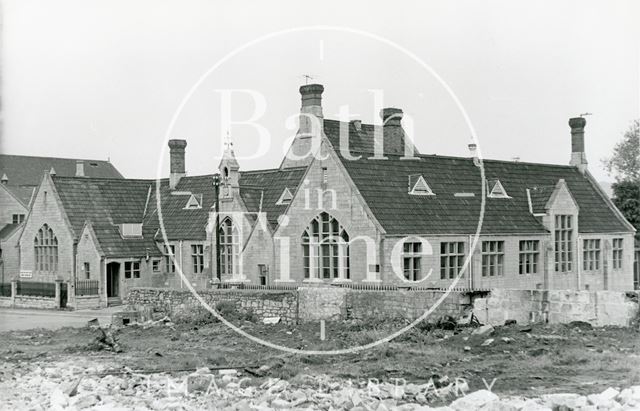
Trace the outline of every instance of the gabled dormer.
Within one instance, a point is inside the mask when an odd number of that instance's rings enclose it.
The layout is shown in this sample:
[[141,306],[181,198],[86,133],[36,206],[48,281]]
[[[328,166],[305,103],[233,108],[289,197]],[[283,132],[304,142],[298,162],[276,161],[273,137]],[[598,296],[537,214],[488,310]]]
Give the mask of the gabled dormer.
[[435,195],[435,194],[430,187],[422,175],[409,175],[408,178],[409,182],[408,189],[408,193],[411,195],[426,196]]
[[487,192],[489,198],[511,198],[507,193],[499,179],[492,179],[487,181]]
[[278,205],[288,205],[292,202],[293,196],[290,190],[286,187],[285,187],[280,197],[276,203]]
[[184,208],[185,209],[201,209],[202,207],[202,194],[191,194]]

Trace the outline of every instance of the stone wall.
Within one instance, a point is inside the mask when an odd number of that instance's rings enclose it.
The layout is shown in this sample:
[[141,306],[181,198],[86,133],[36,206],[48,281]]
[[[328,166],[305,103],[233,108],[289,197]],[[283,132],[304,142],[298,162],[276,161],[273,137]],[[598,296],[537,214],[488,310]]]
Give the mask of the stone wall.
[[597,291],[525,290],[503,290],[495,289],[487,297],[474,299],[473,310],[481,323],[500,325],[510,318],[524,324],[544,322],[555,323],[568,323],[572,321],[584,321],[596,326],[612,325],[617,326],[628,326],[638,315],[638,292]]
[[[470,308],[482,324],[502,325],[506,320],[515,319],[519,324],[538,323],[568,323],[572,321],[586,321],[595,326],[629,326],[638,316],[638,292],[588,291],[495,290],[474,296],[464,292],[452,292],[448,294],[437,290],[398,290],[380,291],[327,287],[301,287],[296,290],[201,290],[199,294],[213,309],[225,302],[223,311],[237,315],[251,315],[260,320],[267,317],[280,317],[284,323],[311,322],[322,320],[378,320],[401,319],[413,320],[421,316],[442,299],[425,320],[433,323],[445,316],[459,317]],[[208,312],[188,290],[172,290],[153,288],[133,288],[129,292],[126,302],[145,319],[151,318],[153,314],[168,315],[175,321],[201,318]]]
[[471,301],[463,293],[453,292],[445,296],[445,291],[367,291],[353,290],[346,295],[347,317],[355,319],[378,319],[401,318],[412,320],[416,319],[423,315],[441,299],[441,303],[426,318],[426,322],[435,322],[444,316],[451,316],[457,319]]
[[56,300],[56,298],[48,297],[24,296],[18,295],[14,297],[12,308],[26,308],[49,309],[58,309],[59,307],[58,303]]
[[[210,307],[215,308],[223,302],[226,306],[233,305],[235,314],[252,315],[259,319],[270,317],[280,317],[282,322],[289,323],[295,323],[297,316],[297,291],[263,290],[216,290],[201,290],[198,293]],[[189,290],[172,290],[156,288],[130,288],[125,302],[141,313],[143,320],[151,318],[154,312],[168,315],[175,321],[196,319],[207,314],[206,308],[202,306],[196,297]]]
[[299,321],[306,321],[333,320],[346,318],[348,309],[347,304],[347,296],[351,290],[344,288],[310,287],[302,287],[298,289],[299,309]]
[[[419,317],[445,294],[440,291],[375,291],[328,287],[301,287],[296,290],[213,290],[199,291],[199,295],[213,308],[222,302],[231,303],[236,314],[253,314],[259,319],[278,316],[285,323],[310,322],[322,320],[373,319],[405,318],[412,320]],[[132,288],[129,292],[126,302],[145,319],[151,318],[154,312],[168,315],[175,321],[194,319],[199,318],[208,312],[188,290],[171,290],[155,288]],[[428,321],[436,321],[445,315],[459,316],[469,303],[469,299],[461,293],[450,293],[429,317]]]

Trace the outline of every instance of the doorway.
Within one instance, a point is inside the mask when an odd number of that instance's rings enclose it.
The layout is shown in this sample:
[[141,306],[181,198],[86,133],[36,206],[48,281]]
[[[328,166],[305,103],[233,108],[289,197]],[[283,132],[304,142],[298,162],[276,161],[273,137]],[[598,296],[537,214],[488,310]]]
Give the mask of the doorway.
[[116,262],[111,262],[106,265],[106,282],[107,298],[112,299],[119,298],[119,281],[120,263]]

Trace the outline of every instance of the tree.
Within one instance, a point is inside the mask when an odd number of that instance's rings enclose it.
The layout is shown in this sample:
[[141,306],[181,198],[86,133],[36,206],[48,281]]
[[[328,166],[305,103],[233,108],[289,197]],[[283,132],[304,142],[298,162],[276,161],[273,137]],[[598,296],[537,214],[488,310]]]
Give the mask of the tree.
[[603,160],[603,164],[609,175],[614,176],[617,182],[630,181],[640,185],[640,119],[633,121],[630,127],[624,134],[622,140],[617,143],[614,147],[612,157]]
[[614,183],[612,187],[614,192],[614,196],[613,201],[616,206],[623,214],[628,221],[640,232],[640,182],[626,180]]

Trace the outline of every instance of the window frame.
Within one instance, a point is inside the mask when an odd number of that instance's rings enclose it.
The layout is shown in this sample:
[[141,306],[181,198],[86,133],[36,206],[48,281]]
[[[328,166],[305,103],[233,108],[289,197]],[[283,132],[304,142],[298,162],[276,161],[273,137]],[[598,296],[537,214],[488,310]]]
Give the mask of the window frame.
[[302,234],[301,239],[304,279],[335,280],[350,280],[350,257],[349,236],[345,228],[333,216],[323,211],[315,218],[311,222]]
[[[449,241],[440,243],[440,280],[455,279],[464,266],[464,260],[466,256],[466,249],[464,241]],[[464,278],[464,273],[462,273],[461,278]]]
[[505,240],[486,240],[482,242],[481,249],[482,262],[481,267],[481,274],[483,278],[488,277],[504,277],[505,253]]
[[57,271],[58,267],[58,241],[51,227],[45,223],[36,233],[34,240],[34,271],[45,273],[52,273]]
[[573,249],[574,233],[573,214],[558,214],[554,216],[554,264],[555,272],[568,273],[573,271]]
[[540,263],[540,240],[531,239],[533,240],[519,240],[519,274],[524,275],[537,274]]
[[624,265],[624,238],[618,237],[620,238],[612,238],[612,270],[622,270]]
[[90,280],[91,278],[90,262],[84,262],[83,267],[83,271],[85,275],[85,280]]
[[402,268],[403,275],[406,280],[413,281],[418,281],[422,279],[422,268],[423,246],[422,241],[410,240],[406,240],[403,245],[401,256]]
[[175,245],[166,245],[165,243],[164,247],[165,261],[165,269],[167,273],[172,274],[176,272],[175,255]]
[[585,272],[599,271],[602,265],[602,260],[601,262],[602,254],[602,243],[601,239],[590,238],[588,239],[583,239],[583,256],[582,267]]
[[141,265],[139,260],[133,260],[131,261],[125,261],[124,264],[124,278],[127,279],[139,279],[140,275]]
[[204,244],[191,244],[191,250],[193,274],[199,274],[203,273],[204,269]]

